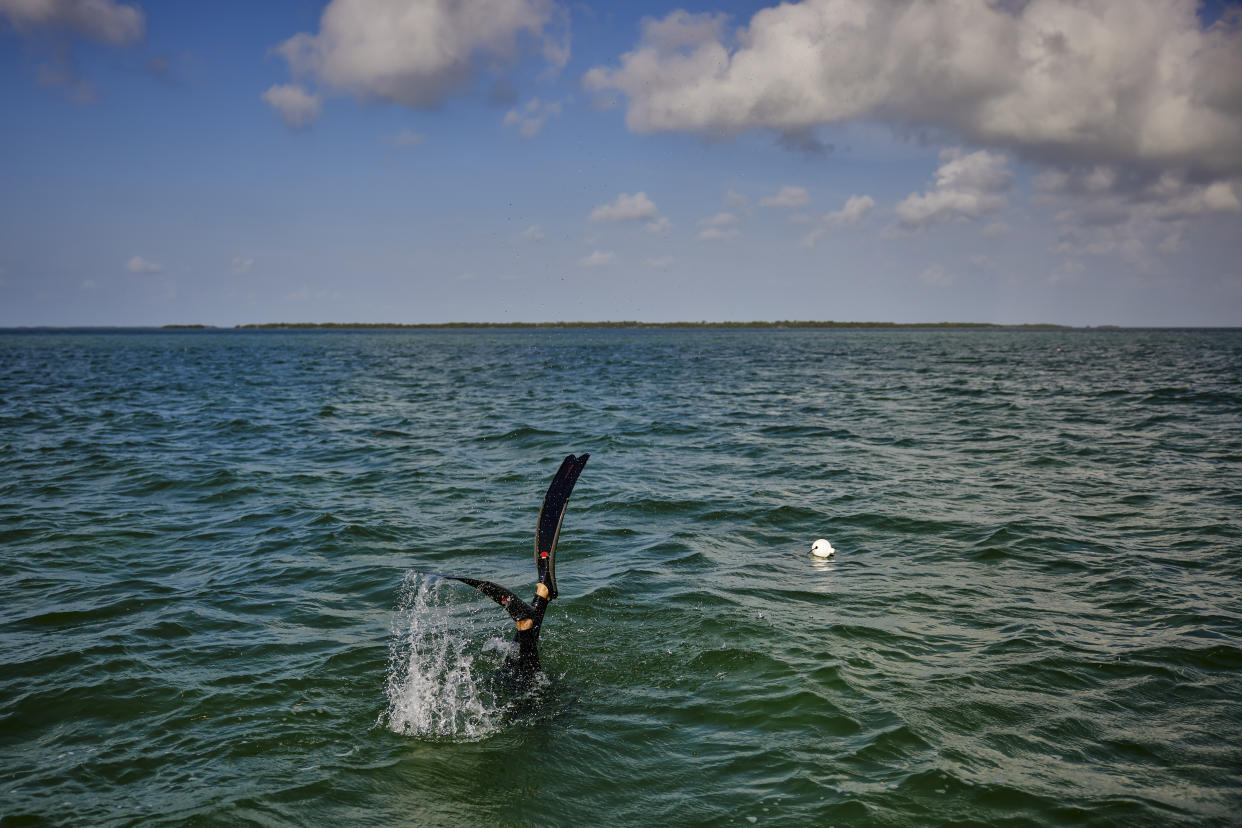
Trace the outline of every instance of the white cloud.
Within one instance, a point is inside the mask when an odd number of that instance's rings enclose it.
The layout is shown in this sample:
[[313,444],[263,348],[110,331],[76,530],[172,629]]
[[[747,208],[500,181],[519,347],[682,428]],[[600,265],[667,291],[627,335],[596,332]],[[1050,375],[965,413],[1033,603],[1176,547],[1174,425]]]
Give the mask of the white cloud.
[[590,215],[590,221],[619,221],[652,220],[658,218],[658,208],[647,196],[645,192],[639,192],[632,195],[622,193],[611,203],[597,206]]
[[739,220],[735,214],[727,212],[720,212],[713,216],[702,219],[697,223],[702,228],[695,238],[700,241],[721,241],[737,237],[740,231],[734,226]]
[[672,223],[667,217],[659,217],[643,226],[645,230],[653,235],[662,236],[668,235],[672,229]]
[[38,86],[59,87],[68,99],[76,103],[89,103],[98,99],[94,85],[79,72],[72,42],[73,35],[110,46],[123,47],[141,41],[146,34],[144,13],[137,6],[106,0],[0,0],[0,33],[9,27],[2,25],[6,19],[16,34],[31,38],[34,44],[31,52],[41,53],[35,77]]
[[746,210],[749,205],[748,199],[745,195],[730,189],[725,196],[725,205],[736,210]]
[[827,224],[834,226],[853,226],[859,224],[874,207],[875,203],[871,197],[866,195],[860,196],[852,195],[841,210],[831,212],[825,215],[824,219]]
[[738,219],[736,215],[728,212],[720,212],[714,216],[700,220],[699,225],[703,227],[724,227],[733,225],[737,223]]
[[532,225],[522,232],[522,237],[530,241],[538,241],[544,239],[544,233],[539,225]]
[[94,41],[116,46],[125,46],[142,40],[145,35],[145,16],[139,7],[118,3],[113,0],[0,0],[0,16],[4,16],[19,33],[38,28],[67,30]]
[[861,196],[853,195],[847,199],[842,209],[824,214],[819,221],[818,226],[811,230],[803,239],[802,246],[809,248],[814,247],[817,241],[832,227],[856,226],[868,215],[875,205],[874,199],[866,195]]
[[[1176,252],[1188,244],[1195,224],[1238,215],[1242,204],[1242,16],[1233,10],[1205,28],[1193,0],[925,0],[876,3],[871,0],[803,0],[764,7],[736,30],[720,15],[673,14],[644,22],[641,40],[614,64],[592,68],[582,80],[589,92],[623,98],[628,126],[635,132],[680,131],[719,137],[754,129],[770,129],[784,136],[812,135],[823,125],[857,122],[885,123],[903,134],[927,128],[981,151],[956,150],[943,159],[932,186],[901,201],[895,210],[901,228],[912,229],[944,222],[980,220],[985,239],[1012,232],[996,215],[1007,207],[1013,191],[1009,158],[1030,161],[1070,183],[1063,187],[1039,186],[1035,203],[1049,206],[1061,235],[1056,251],[1068,257],[1115,255],[1140,265],[1152,254]],[[803,241],[813,246],[831,224],[822,218]]]
[[699,232],[696,238],[700,241],[706,241],[725,240],[737,237],[740,232],[735,228],[723,228],[714,226],[705,228]]
[[231,263],[231,269],[234,274],[243,275],[251,272],[254,264],[254,259],[250,258],[234,257]]
[[609,265],[613,263],[615,259],[615,253],[612,251],[607,251],[595,250],[593,253],[579,260],[579,265],[583,267],[594,268]]
[[628,98],[627,123],[634,132],[679,131],[719,134],[762,128],[793,134],[827,124],[865,120],[948,131],[975,145],[1011,149],[1026,157],[1046,161],[1147,163],[1226,172],[1242,171],[1242,28],[1231,13],[1211,28],[1202,28],[1193,0],[1019,0],[1015,2],[932,0],[878,4],[870,0],[807,0],[761,9],[731,38],[721,17],[674,12],[662,20],[644,20],[641,41],[614,66],[590,69],[583,84],[594,92],[617,90]]
[[923,271],[920,275],[919,280],[926,284],[935,287],[947,287],[953,284],[955,280],[954,276],[946,272],[942,266],[938,265],[932,265]]
[[80,282],[80,289],[87,291],[94,290],[97,286],[95,280],[91,279],[86,279]]
[[506,115],[503,122],[506,127],[513,126],[521,137],[529,139],[535,137],[542,129],[547,119],[552,116],[560,116],[562,112],[562,102],[542,101],[538,98],[532,98],[526,105],[520,108],[510,109]]
[[411,148],[420,146],[426,142],[426,135],[422,133],[416,133],[406,127],[394,135],[385,138],[385,141],[395,148]]
[[783,186],[777,194],[761,198],[758,203],[760,207],[773,208],[790,208],[803,206],[809,203],[809,194],[804,188],[795,186]]
[[547,63],[561,68],[569,58],[568,15],[551,0],[332,0],[322,13],[318,34],[300,33],[280,44],[275,50],[287,60],[294,74],[311,76],[327,87],[346,91],[361,99],[381,99],[416,108],[433,108],[468,83],[479,67],[515,62],[522,53],[525,40],[537,42]]
[[645,260],[645,264],[649,267],[655,269],[666,269],[672,265],[676,260],[670,256],[664,256]]
[[141,256],[135,255],[126,263],[126,269],[133,273],[145,274],[149,274],[162,272],[163,268],[161,265],[151,262]]
[[682,10],[675,10],[662,20],[644,18],[642,22],[643,30],[643,41],[662,52],[674,52],[681,49],[693,47],[701,43],[722,40],[728,18],[727,14],[719,13],[692,14]]
[[1119,255],[1136,265],[1148,265],[1147,247],[1153,243],[1166,254],[1179,251],[1191,222],[1213,216],[1242,214],[1242,176],[1214,181],[1197,179],[1182,171],[1163,171],[1098,165],[1090,167],[1063,167],[1043,172],[1034,178],[1037,204],[1049,210],[1060,233],[1055,252],[1070,257]]
[[940,153],[941,166],[936,171],[934,189],[921,194],[913,193],[895,207],[902,227],[914,228],[958,220],[972,220],[1005,208],[1007,204],[1006,192],[1012,187],[1013,177],[1008,169],[1003,155],[983,150],[968,154],[959,149],[947,149]]
[[305,88],[295,84],[273,85],[261,95],[261,99],[278,112],[289,129],[300,129],[308,126],[318,118],[321,110],[321,101],[318,94],[309,94]]

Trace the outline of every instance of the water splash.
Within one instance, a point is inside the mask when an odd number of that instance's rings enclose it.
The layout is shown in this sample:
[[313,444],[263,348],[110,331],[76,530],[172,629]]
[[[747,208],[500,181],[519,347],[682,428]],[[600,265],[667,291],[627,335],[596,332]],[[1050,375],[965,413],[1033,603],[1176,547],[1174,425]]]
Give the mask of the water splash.
[[453,609],[460,605],[449,597],[450,586],[443,581],[409,571],[404,578],[392,632],[386,690],[389,704],[378,720],[396,733],[434,740],[457,741],[479,741],[499,731],[505,722],[506,705],[495,693],[490,677],[506,654],[509,643],[493,636],[482,636],[473,614]]

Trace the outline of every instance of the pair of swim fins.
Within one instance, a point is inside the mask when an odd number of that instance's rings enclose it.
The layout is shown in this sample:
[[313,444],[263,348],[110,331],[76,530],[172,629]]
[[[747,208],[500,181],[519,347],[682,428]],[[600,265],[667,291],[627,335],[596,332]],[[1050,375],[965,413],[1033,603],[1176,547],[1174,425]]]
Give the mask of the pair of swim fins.
[[505,670],[520,682],[529,682],[541,669],[537,647],[544,614],[549,602],[558,596],[555,572],[555,554],[565,512],[575,484],[589,457],[586,453],[577,456],[567,455],[553,479],[543,501],[536,530],[535,557],[537,580],[534,599],[529,604],[507,588],[490,581],[437,573],[425,573],[432,576],[456,580],[475,588],[504,608],[515,622],[518,653],[506,659]]

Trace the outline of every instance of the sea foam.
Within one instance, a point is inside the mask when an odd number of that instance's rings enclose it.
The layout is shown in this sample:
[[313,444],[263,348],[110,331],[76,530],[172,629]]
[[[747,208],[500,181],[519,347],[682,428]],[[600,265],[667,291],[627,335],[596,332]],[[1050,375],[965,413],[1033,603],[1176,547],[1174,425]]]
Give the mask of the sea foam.
[[410,571],[403,580],[400,599],[393,623],[386,687],[388,706],[378,720],[393,732],[438,741],[479,741],[501,730],[505,717],[505,706],[495,693],[489,680],[511,643],[481,632],[473,614],[456,609],[449,595],[453,588],[447,582]]

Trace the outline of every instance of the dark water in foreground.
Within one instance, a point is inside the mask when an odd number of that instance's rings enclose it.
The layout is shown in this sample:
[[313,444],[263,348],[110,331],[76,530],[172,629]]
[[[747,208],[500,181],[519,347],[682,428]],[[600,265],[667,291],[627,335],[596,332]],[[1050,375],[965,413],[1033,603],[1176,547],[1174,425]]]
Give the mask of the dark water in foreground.
[[[198,824],[637,825],[1236,824],[1242,800],[1242,332],[546,330],[542,331],[0,333],[0,820],[5,824]],[[543,491],[562,456],[592,453],[566,518],[558,562],[561,597],[548,611],[541,655],[553,680],[538,708],[491,695],[487,679],[511,633],[503,612],[465,587],[428,584],[413,568],[471,573],[531,592],[533,529]],[[816,562],[807,549],[821,535],[839,549],[833,562]]]

